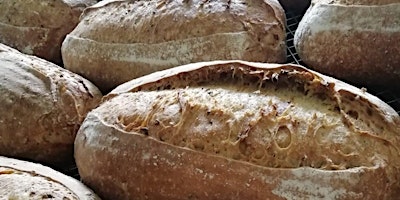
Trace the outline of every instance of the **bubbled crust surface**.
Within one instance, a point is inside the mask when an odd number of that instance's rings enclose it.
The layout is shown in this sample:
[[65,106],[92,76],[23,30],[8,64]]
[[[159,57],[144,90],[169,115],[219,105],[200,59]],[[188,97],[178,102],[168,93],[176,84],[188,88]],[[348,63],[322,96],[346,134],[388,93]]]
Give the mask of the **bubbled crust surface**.
[[28,56],[21,53],[4,45],[0,45],[0,94],[0,114],[0,154],[3,155],[14,156],[54,164],[72,161],[73,143],[76,133],[81,123],[85,117],[88,111],[97,106],[102,96],[98,89],[92,84],[83,78],[51,63],[33,56]]
[[301,59],[309,66],[316,70],[350,82],[369,86],[374,85],[392,87],[398,87],[400,76],[400,46],[397,44],[400,39],[400,0],[387,0],[383,1],[371,0],[366,1],[358,0],[347,1],[343,0],[328,1],[326,0],[315,0],[301,21],[295,35],[294,42],[297,51]]
[[[98,108],[89,113],[78,134],[75,143],[75,153],[78,169],[84,181],[106,198],[116,195],[120,199],[138,198],[195,199],[217,198],[222,199],[242,199],[317,198],[342,199],[389,199],[398,195],[399,161],[399,116],[393,109],[372,95],[339,81],[295,65],[275,65],[228,61],[226,62],[200,63],[180,67],[146,76],[121,85],[104,98],[104,103]],[[113,170],[114,163],[127,170],[121,172]],[[375,179],[380,185],[370,184]]]
[[63,58],[66,68],[83,75],[92,81],[102,89],[108,90],[126,81],[155,71],[193,62],[226,59],[239,59],[264,62],[284,62],[286,58],[285,39],[285,20],[284,11],[276,0],[220,0],[214,1],[192,0],[171,0],[129,1],[103,1],[85,10],[81,21],[75,29],[67,36],[62,49]]
[[53,62],[61,63],[61,46],[66,34],[72,31],[79,21],[79,17],[85,7],[92,5],[97,2],[94,0],[44,0],[40,1],[30,0],[4,0],[0,2],[0,42],[8,45],[28,54],[32,54]]
[[0,157],[0,197],[3,199],[15,200],[32,199],[38,200],[41,199],[51,199],[74,200],[92,200],[99,199],[94,193],[80,182],[74,179],[42,165],[4,157]]

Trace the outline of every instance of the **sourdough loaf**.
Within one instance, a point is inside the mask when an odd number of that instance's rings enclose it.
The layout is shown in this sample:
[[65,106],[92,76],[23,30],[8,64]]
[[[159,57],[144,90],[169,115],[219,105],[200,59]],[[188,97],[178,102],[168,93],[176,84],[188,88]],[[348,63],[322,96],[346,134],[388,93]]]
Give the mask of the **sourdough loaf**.
[[0,44],[0,148],[0,155],[4,155],[29,159],[44,162],[51,164],[59,164],[73,160],[73,142],[77,131],[87,112],[99,104],[102,95],[96,87],[85,79],[51,63],[36,57],[23,54],[7,46]]
[[109,1],[103,1],[85,10],[77,27],[66,38],[63,43],[62,52],[65,68],[82,75],[92,81],[103,91],[107,91],[122,83],[132,79],[155,71],[193,62],[226,59],[239,59],[264,62],[282,62],[286,61],[285,36],[285,20],[284,11],[276,0],[240,0],[236,1],[226,0],[205,1],[201,0],[154,0],[146,1],[113,0]]
[[79,21],[79,17],[84,8],[97,2],[96,0],[42,0],[38,1],[32,0],[2,0],[0,3],[0,43],[8,45],[28,54],[32,54],[53,62],[61,63],[61,46],[66,34],[72,31]]
[[0,156],[0,199],[17,200],[36,199],[34,200],[45,199],[72,200],[99,200],[99,198],[88,188],[79,181],[67,176],[48,167],[38,164],[9,158]]
[[311,6],[302,19],[295,34],[294,41],[296,49],[301,59],[312,68],[319,71],[348,81],[353,83],[367,85],[377,85],[389,87],[397,87],[400,83],[400,0],[336,0],[332,1],[324,0],[314,0]]
[[365,91],[297,65],[264,64],[239,61],[217,61],[186,65],[155,73],[133,80],[118,87],[105,97],[102,104],[88,114],[77,135],[75,142],[75,157],[82,180],[104,198],[121,199],[349,199],[392,199],[400,195],[399,115],[388,105]]

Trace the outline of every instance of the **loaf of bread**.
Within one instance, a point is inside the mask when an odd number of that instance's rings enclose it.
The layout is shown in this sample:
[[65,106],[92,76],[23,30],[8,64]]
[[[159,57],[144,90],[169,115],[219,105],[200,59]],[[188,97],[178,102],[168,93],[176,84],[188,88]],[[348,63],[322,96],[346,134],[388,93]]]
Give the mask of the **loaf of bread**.
[[320,0],[313,0],[311,7],[306,13],[301,21],[295,34],[294,41],[296,49],[300,57],[307,65],[316,70],[358,85],[374,86],[399,87],[400,81],[400,0]]
[[67,33],[71,32],[79,22],[79,17],[84,8],[97,2],[96,0],[42,0],[38,1],[30,0],[2,0],[0,3],[0,43],[13,47],[25,53],[34,55],[57,63],[61,63],[61,45]]
[[158,72],[133,80],[118,87],[105,97],[101,105],[89,113],[78,132],[75,142],[75,156],[81,179],[104,199],[393,199],[400,196],[400,158],[399,149],[400,117],[391,107],[365,91],[297,65],[262,64],[239,61],[214,61],[187,65]]
[[92,84],[83,78],[49,62],[34,56],[28,56],[0,43],[0,140],[0,155],[4,155],[38,161],[56,165],[73,161],[73,143],[77,132],[81,123],[85,117],[88,111],[95,107],[99,103],[102,96],[99,90]]
[[88,188],[80,182],[72,178],[43,165],[9,158],[0,156],[0,199],[13,200],[22,200],[33,199],[37,200],[42,199],[73,200],[98,200],[101,199]]
[[286,61],[285,36],[285,18],[283,9],[276,0],[240,0],[236,1],[226,0],[152,0],[148,1],[110,0],[101,2],[85,10],[77,27],[64,40],[62,48],[62,56],[66,68],[89,79],[103,91],[107,91],[122,83],[146,74],[175,66],[194,62],[225,59],[238,59],[263,62],[282,62]]

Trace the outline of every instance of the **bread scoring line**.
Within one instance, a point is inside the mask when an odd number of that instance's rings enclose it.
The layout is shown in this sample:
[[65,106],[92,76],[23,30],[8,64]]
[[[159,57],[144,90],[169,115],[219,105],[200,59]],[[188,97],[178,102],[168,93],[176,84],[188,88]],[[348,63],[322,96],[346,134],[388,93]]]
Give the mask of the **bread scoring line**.
[[[178,65],[183,62],[187,63],[205,51],[202,49],[211,49],[220,50],[213,41],[226,41],[225,52],[229,52],[231,58],[243,55],[246,50],[250,45],[249,43],[250,37],[247,31],[243,31],[241,32],[215,34],[202,37],[190,38],[182,40],[170,41],[153,44],[140,43],[122,44],[103,43],[88,39],[77,37],[72,35],[68,35],[65,41],[72,40],[79,41],[80,46],[76,48],[85,49],[90,54],[98,55],[104,52],[106,58],[113,60],[131,62],[142,62],[157,65]],[[69,52],[75,55],[74,56],[80,57],[82,56],[73,49]],[[152,51],[155,49],[163,49],[163,51]],[[97,48],[99,44],[102,44],[103,48]],[[110,53],[110,49],[115,49],[115,50]],[[208,59],[213,59],[213,54]]]

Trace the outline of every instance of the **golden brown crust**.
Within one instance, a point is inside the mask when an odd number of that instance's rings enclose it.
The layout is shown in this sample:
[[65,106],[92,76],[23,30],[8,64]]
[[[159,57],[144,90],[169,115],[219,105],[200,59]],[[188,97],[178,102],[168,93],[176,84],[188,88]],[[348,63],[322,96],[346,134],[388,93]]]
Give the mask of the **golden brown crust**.
[[[101,106],[89,113],[78,133],[75,143],[75,156],[80,175],[84,181],[105,198],[128,199],[134,197],[140,199],[152,198],[157,199],[280,199],[288,198],[369,199],[390,199],[399,195],[399,141],[400,119],[397,113],[385,103],[364,91],[337,80],[296,65],[285,65],[253,63],[240,61],[217,61],[213,62],[196,63],[166,70],[133,80],[118,87],[105,97]],[[115,162],[120,168],[127,169],[122,172],[115,170]],[[376,181],[380,184],[369,184]]]
[[295,35],[294,41],[296,49],[301,59],[309,66],[316,70],[352,83],[370,86],[375,86],[398,87],[400,76],[400,47],[396,41],[400,41],[400,1],[395,0],[389,1],[315,1],[305,15],[300,23]]
[[109,1],[101,2],[85,10],[81,21],[75,29],[68,35],[63,43],[62,52],[65,67],[86,77],[100,87],[101,91],[108,91],[122,83],[149,73],[179,65],[202,61],[228,59],[238,59],[262,62],[276,62],[280,63],[286,61],[285,36],[285,20],[284,11],[276,0],[259,0],[241,1],[219,0],[215,1],[191,0],[174,0],[126,1]]
[[[89,129],[86,133],[77,135],[76,154],[80,173],[84,182],[95,190],[102,198],[121,199],[221,199],[294,199],[298,198],[311,199],[319,198],[334,199],[390,199],[388,191],[383,185],[388,181],[383,168],[377,167],[370,168],[366,167],[354,168],[349,170],[327,171],[306,167],[291,169],[281,169],[263,167],[244,162],[224,158],[219,156],[203,153],[185,148],[181,148],[158,141],[152,138],[137,134],[128,134],[117,130],[105,124],[91,114],[88,119],[91,123],[85,123],[82,128]],[[94,134],[89,141],[85,134]],[[116,170],[115,165],[124,170]]]
[[100,92],[95,86],[85,79],[51,63],[33,56],[24,55],[16,50],[1,44],[0,45],[0,90],[2,95],[0,97],[0,112],[3,113],[0,117],[0,154],[4,155],[20,157],[53,164],[59,164],[73,161],[73,142],[77,131],[87,112],[97,106],[102,96]]
[[0,156],[0,194],[2,198],[11,199],[43,199],[50,198],[68,200],[99,200],[100,198],[79,181],[67,176],[48,167],[34,163]]
[[52,1],[49,0],[37,1],[11,0],[1,1],[0,8],[1,12],[0,13],[0,42],[15,48],[25,53],[37,56],[56,63],[61,63],[61,46],[66,34],[72,31],[79,21],[79,17],[84,8],[95,3],[95,0],[58,0]]

